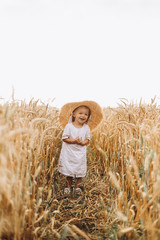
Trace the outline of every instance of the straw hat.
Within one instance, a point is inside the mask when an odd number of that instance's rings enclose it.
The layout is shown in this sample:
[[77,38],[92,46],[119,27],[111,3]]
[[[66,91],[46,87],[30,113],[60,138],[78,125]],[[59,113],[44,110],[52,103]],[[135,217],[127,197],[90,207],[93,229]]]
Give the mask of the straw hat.
[[78,102],[74,102],[68,103],[62,106],[59,117],[60,124],[62,128],[63,129],[68,122],[71,115],[71,114],[74,110],[75,109],[80,106],[87,106],[91,111],[91,118],[89,120],[88,124],[90,128],[91,131],[97,127],[103,118],[103,115],[102,110],[98,103],[97,103],[93,101],[82,101]]

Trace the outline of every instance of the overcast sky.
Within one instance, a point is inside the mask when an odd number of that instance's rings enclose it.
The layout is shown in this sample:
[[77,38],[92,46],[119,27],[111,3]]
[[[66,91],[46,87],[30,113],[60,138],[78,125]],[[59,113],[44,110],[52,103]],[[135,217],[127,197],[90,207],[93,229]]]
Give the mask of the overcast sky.
[[119,98],[125,98],[129,101],[138,101],[141,97],[145,102],[149,102],[154,96],[160,97],[160,0],[150,0],[51,0],[0,0],[0,96],[6,100],[11,98],[12,92],[12,87],[14,87],[16,99],[24,99],[28,100],[32,98],[39,99],[43,101],[50,101],[55,97],[54,105],[60,107],[67,102],[83,100],[94,100],[98,102],[103,106],[115,106],[119,102]]

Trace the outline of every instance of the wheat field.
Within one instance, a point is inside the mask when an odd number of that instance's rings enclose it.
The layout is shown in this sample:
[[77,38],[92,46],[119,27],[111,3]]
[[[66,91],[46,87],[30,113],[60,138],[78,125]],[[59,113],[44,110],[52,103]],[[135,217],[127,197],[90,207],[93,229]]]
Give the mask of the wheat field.
[[82,196],[77,197],[74,194],[67,198],[63,197],[63,189],[65,185],[65,178],[58,173],[57,169],[58,159],[62,142],[61,139],[62,131],[59,125],[59,109],[45,104],[39,100],[32,99],[29,103],[13,100],[0,105],[0,239],[63,239],[75,239],[100,240],[109,239],[114,240],[121,239],[158,240],[160,236],[160,108],[154,97],[148,105],[141,102],[137,104],[129,103],[126,99],[122,99],[116,108],[107,107],[103,109],[104,118],[101,124],[91,135],[91,141],[87,148],[88,169],[87,174],[83,181],[84,190]]

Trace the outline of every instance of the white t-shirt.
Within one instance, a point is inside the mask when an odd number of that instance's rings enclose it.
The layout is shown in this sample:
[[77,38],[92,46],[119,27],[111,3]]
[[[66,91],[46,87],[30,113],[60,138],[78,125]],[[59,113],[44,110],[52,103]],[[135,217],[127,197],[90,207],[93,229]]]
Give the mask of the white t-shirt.
[[[67,176],[76,177],[83,177],[86,175],[87,167],[86,150],[86,146],[87,145],[83,146],[76,144],[70,144],[63,141],[59,160],[58,171],[63,174]],[[65,127],[62,135],[62,139],[64,139],[69,138],[74,139],[77,137],[82,137],[82,140],[89,139],[90,141],[90,130],[89,125],[85,124],[80,128],[76,128],[72,123],[68,123]]]

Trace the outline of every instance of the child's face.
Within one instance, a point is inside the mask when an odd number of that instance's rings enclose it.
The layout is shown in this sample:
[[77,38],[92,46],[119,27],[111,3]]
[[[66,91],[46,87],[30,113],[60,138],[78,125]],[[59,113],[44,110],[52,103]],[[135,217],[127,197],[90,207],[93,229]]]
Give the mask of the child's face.
[[88,121],[89,115],[89,109],[87,107],[81,106],[82,107],[78,107],[73,113],[73,117],[76,119],[74,121],[79,124],[82,125]]

